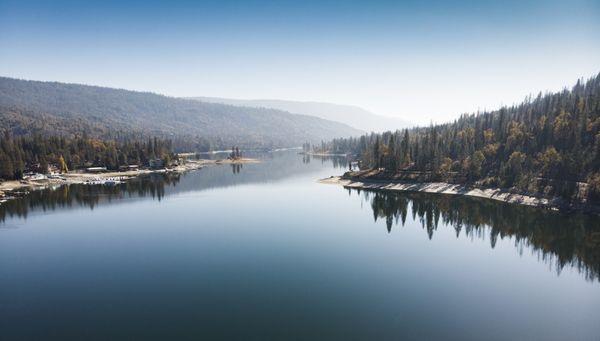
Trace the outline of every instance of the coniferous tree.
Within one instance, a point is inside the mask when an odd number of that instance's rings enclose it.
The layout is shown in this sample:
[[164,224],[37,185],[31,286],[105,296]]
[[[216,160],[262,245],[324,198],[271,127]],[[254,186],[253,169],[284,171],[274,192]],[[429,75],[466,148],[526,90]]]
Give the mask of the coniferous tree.
[[406,174],[421,174],[421,179],[448,181],[467,181],[486,186],[515,187],[524,191],[548,191],[565,196],[573,195],[578,183],[587,183],[588,191],[593,198],[600,175],[600,74],[585,82],[580,81],[571,89],[534,97],[528,96],[521,104],[502,108],[496,111],[465,114],[453,122],[378,134],[368,134],[358,138],[336,139],[327,144],[325,149],[352,154],[358,158],[362,168],[385,168],[388,173],[410,171]]

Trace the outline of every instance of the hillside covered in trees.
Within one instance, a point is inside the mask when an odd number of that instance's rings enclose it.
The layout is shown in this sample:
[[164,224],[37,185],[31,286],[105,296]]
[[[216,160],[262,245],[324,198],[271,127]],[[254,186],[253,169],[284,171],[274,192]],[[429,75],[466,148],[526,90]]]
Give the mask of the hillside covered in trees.
[[469,183],[476,186],[510,188],[523,192],[545,195],[556,195],[572,199],[600,200],[600,74],[586,81],[581,80],[569,90],[526,98],[521,104],[494,111],[463,115],[454,122],[379,134],[364,135],[358,138],[336,139],[320,148],[334,153],[352,153],[361,163],[361,168],[377,169],[372,174],[376,178],[421,181],[442,181],[456,183]]
[[55,135],[72,138],[86,133],[90,137],[105,140],[137,139],[143,141],[149,138],[171,139],[176,150],[203,151],[226,148],[235,145],[245,148],[297,147],[306,141],[316,142],[337,137],[359,135],[360,131],[344,124],[305,115],[299,115],[275,109],[243,107],[175,98],[150,93],[83,85],[52,82],[29,81],[0,77],[0,132],[7,131],[16,136],[35,134],[46,136]]
[[0,139],[0,180],[21,179],[25,171],[31,171],[43,173],[47,173],[49,166],[55,166],[59,172],[63,172],[79,168],[97,166],[105,167],[110,170],[116,170],[121,166],[133,164],[138,165],[147,165],[151,160],[160,159],[167,165],[173,158],[171,142],[167,140],[153,139],[143,142],[133,140],[119,141],[104,141],[86,137],[69,138],[56,136],[46,137],[39,135],[18,137],[14,138],[6,132]]

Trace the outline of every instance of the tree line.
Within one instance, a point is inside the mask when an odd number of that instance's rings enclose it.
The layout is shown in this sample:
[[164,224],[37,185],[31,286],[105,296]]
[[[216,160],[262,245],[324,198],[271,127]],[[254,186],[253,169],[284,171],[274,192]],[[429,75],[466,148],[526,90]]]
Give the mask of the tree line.
[[0,179],[21,179],[24,173],[28,171],[47,173],[48,167],[53,165],[59,172],[65,172],[69,170],[93,166],[105,167],[110,170],[117,170],[121,166],[133,164],[138,165],[147,165],[152,159],[161,159],[168,165],[173,158],[172,141],[154,138],[143,141],[137,140],[100,140],[84,136],[71,138],[62,136],[31,135],[15,137],[8,133],[4,133],[0,138]]
[[589,198],[600,201],[600,73],[586,81],[580,80],[571,88],[555,93],[527,97],[522,103],[497,110],[464,115],[452,122],[377,134],[373,133],[356,138],[335,139],[322,147],[331,152],[353,154],[361,163],[361,168],[374,168],[397,174],[420,172],[429,180],[470,183],[482,186],[513,187],[524,191],[560,195],[568,197],[580,192],[581,183],[586,183]]

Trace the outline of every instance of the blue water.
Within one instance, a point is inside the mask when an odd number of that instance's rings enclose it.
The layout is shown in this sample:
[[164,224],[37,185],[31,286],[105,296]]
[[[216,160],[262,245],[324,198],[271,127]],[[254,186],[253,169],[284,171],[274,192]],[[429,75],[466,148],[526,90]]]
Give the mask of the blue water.
[[258,154],[263,162],[235,169],[229,165],[213,166],[178,177],[153,176],[118,187],[73,186],[40,193],[0,206],[0,340],[64,340],[301,339],[354,340],[427,339],[599,340],[600,336],[600,228],[597,217],[561,214],[481,200],[445,196],[351,191],[335,185],[318,184],[317,179],[344,172],[345,161],[304,157],[293,152]]

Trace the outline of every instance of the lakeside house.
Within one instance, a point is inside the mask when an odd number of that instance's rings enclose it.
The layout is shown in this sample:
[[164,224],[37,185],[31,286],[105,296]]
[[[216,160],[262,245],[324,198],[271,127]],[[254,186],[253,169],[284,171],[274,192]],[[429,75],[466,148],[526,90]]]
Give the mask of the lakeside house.
[[89,167],[84,170],[89,173],[99,173],[106,172],[107,170],[107,168],[105,167]]
[[139,170],[139,165],[124,165],[119,167],[119,171],[135,171]]
[[43,180],[47,179],[47,176],[43,174],[39,173],[32,172],[28,172],[23,174],[23,180],[31,180],[29,181]]
[[53,174],[60,173],[60,171],[57,165],[51,163],[43,165],[40,163],[34,163],[30,164],[27,164],[25,168],[26,173],[22,174],[25,176],[27,174]]

